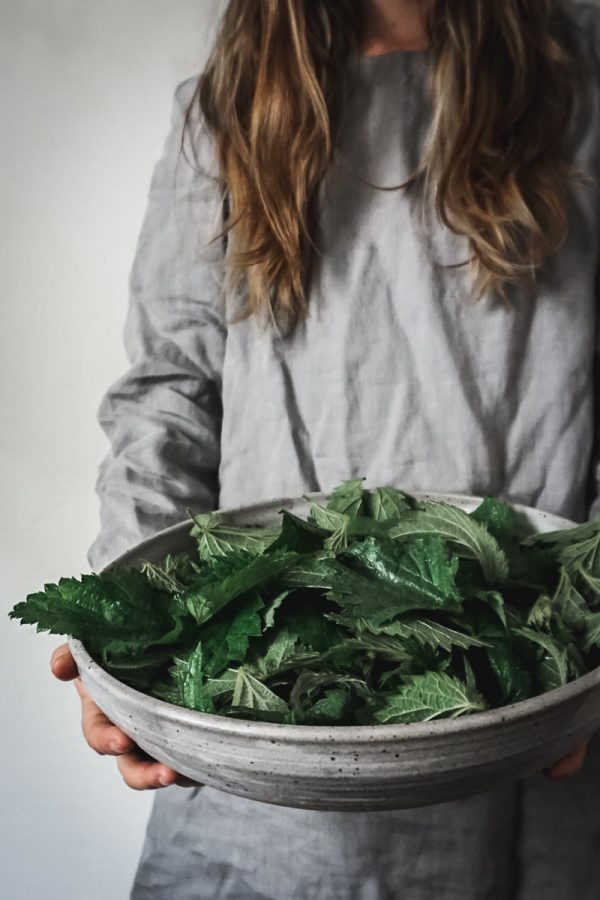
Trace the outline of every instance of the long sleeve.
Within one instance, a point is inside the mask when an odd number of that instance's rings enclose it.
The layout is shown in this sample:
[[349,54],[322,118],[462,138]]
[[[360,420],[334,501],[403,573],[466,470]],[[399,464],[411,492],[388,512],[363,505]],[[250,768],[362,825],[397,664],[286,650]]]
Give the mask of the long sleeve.
[[[600,511],[600,236],[596,230],[595,248],[597,261],[594,286],[595,294],[595,342],[593,392],[594,404],[594,437],[588,478],[585,517],[589,519],[594,518]],[[586,37],[590,61],[589,68],[596,85],[600,84],[600,14],[595,4],[585,3],[580,9],[582,32]],[[594,164],[590,173],[594,181],[594,191],[597,207],[600,211],[599,197],[600,179],[600,156],[596,146],[589,152]],[[586,115],[590,115],[589,104],[585,108]]]
[[600,265],[596,273],[596,320],[593,393],[594,397],[594,436],[589,473],[588,477],[587,492],[586,519],[593,519],[600,511]]
[[110,442],[110,450],[100,465],[95,489],[100,499],[101,530],[88,552],[88,562],[95,571],[139,541],[186,517],[186,506],[201,512],[216,508],[218,501],[218,470],[220,457],[221,397],[221,374],[226,335],[222,293],[223,249],[221,241],[206,245],[220,229],[221,193],[216,173],[212,140],[196,113],[191,125],[196,134],[184,157],[180,152],[185,110],[194,88],[195,78],[181,83],[175,93],[170,132],[152,177],[148,203],[130,275],[130,295],[123,340],[131,368],[108,389],[99,406],[98,420]]

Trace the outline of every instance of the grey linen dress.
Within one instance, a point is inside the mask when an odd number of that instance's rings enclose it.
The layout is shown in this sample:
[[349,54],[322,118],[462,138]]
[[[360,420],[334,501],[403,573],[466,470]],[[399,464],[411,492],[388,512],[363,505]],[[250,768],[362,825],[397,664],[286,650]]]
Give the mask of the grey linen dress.
[[[133,267],[125,340],[131,367],[105,394],[98,417],[112,444],[98,476],[102,528],[88,555],[95,570],[141,539],[184,518],[186,506],[202,511],[331,488],[345,478],[366,476],[365,487],[391,483],[406,489],[438,489],[496,495],[581,520],[595,508],[598,492],[594,400],[600,202],[596,184],[570,188],[570,237],[541,270],[536,298],[514,290],[507,303],[469,299],[467,270],[444,266],[467,259],[467,244],[432,220],[424,222],[410,192],[375,190],[363,180],[389,186],[405,179],[418,160],[431,117],[426,82],[428,54],[424,51],[358,59],[339,146],[339,158],[321,192],[318,239],[321,250],[311,288],[309,319],[289,340],[255,323],[227,324],[240,297],[223,297],[223,241],[206,244],[219,228],[222,210],[212,140],[197,115],[194,141],[186,147],[193,166],[177,156],[184,110],[195,83],[190,78],[176,92],[171,131],[152,180],[147,211]],[[502,790],[451,803],[405,811],[353,814],[277,808],[210,789],[173,787],[157,791],[131,897],[135,900],[588,900],[600,897],[600,746],[595,738],[583,770],[569,781],[550,785],[541,774]],[[600,175],[600,9],[585,3],[570,6],[585,74],[566,143],[572,159],[595,179]]]

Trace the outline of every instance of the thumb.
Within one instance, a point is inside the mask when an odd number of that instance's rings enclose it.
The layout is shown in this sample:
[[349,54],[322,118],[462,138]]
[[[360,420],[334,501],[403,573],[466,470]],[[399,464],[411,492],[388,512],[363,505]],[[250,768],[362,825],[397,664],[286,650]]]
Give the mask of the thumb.
[[78,668],[67,644],[63,644],[53,651],[50,664],[52,673],[59,679],[63,681],[68,681],[78,677]]

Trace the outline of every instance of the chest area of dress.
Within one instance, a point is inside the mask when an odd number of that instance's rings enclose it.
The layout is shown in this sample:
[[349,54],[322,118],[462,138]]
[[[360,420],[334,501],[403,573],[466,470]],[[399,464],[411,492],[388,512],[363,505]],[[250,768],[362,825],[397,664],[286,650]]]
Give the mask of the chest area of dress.
[[224,375],[225,438],[244,452],[270,453],[299,441],[306,456],[329,458],[333,452],[363,471],[368,460],[378,460],[379,471],[393,460],[426,456],[465,458],[476,455],[478,447],[508,448],[515,458],[527,447],[545,447],[544,454],[569,434],[575,443],[588,440],[594,367],[593,310],[591,300],[547,297],[517,310],[467,302],[463,296],[435,295],[428,280],[426,290],[412,292],[389,288],[335,297],[336,313],[323,309],[320,319],[312,316],[295,339],[285,344],[266,334],[240,335],[237,343],[229,346]]

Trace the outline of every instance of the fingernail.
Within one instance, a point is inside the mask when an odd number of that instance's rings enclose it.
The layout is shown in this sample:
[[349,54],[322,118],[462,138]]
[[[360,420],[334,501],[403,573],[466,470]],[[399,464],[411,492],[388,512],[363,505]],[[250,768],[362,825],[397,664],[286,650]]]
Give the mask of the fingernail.
[[158,779],[159,783],[163,786],[169,786],[172,782],[171,775],[165,772],[161,772]]
[[109,748],[112,753],[119,753],[123,752],[124,748],[122,742],[115,740],[110,743]]

